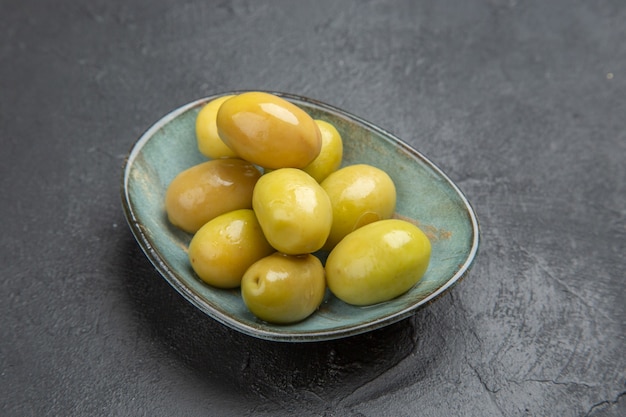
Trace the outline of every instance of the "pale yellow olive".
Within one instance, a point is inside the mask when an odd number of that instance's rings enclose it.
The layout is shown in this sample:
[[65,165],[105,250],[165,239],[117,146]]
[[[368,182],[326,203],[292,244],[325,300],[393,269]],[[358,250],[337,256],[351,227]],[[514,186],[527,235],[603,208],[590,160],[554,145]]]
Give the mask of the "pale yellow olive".
[[320,154],[307,166],[302,169],[314,178],[320,183],[329,175],[340,167],[343,156],[343,143],[341,135],[333,125],[325,121],[315,119],[321,134],[322,144]]
[[219,108],[216,121],[219,135],[226,145],[235,151],[238,156],[262,167],[272,169],[285,167],[304,168],[319,155],[322,143],[320,131],[316,123],[306,112],[290,102],[273,94],[262,92],[247,92],[228,99]]
[[254,213],[251,209],[241,209],[219,215],[202,226],[193,237],[189,245],[188,255],[192,268],[201,279],[209,285],[221,288],[234,288],[239,286],[243,276],[248,267],[258,260],[274,252],[264,236]]
[[325,267],[328,287],[335,296],[347,303],[355,305],[369,305],[390,300],[408,291],[422,278],[429,265],[431,253],[431,244],[426,235],[416,226],[404,220],[389,219],[372,223],[362,227],[346,236],[329,254]]
[[241,292],[244,303],[253,314],[264,321],[280,324],[294,323],[302,320],[310,316],[319,307],[323,300],[326,286],[323,266],[318,258],[310,254],[293,256],[280,253],[275,253],[254,263],[245,273],[241,283]]
[[189,233],[194,233],[202,226],[210,220],[219,215],[233,210],[252,207],[252,195],[254,187],[261,174],[255,166],[248,162],[240,159],[228,158],[207,161],[187,169],[178,174],[169,185],[165,197],[165,208],[169,221],[174,225]]
[[252,204],[260,224],[270,244],[279,251],[288,254],[302,254],[315,252],[321,248],[328,236],[332,223],[332,210],[330,200],[320,185],[309,175],[300,169],[290,168],[281,168],[265,174],[258,180],[253,192]]
[[336,171],[329,175],[321,184],[330,199],[333,211],[333,224],[327,241],[324,246],[324,250],[330,250],[349,233],[358,228],[375,221],[391,218],[395,210],[396,202],[396,189],[393,181],[386,172],[376,167],[366,164],[356,164],[347,166]]
[[196,118],[196,131],[197,145],[200,152],[205,156],[209,158],[215,159],[227,157],[236,157],[236,153],[224,143],[219,136],[216,124],[216,119],[218,110],[222,103],[234,95],[225,95],[212,100],[202,107]]

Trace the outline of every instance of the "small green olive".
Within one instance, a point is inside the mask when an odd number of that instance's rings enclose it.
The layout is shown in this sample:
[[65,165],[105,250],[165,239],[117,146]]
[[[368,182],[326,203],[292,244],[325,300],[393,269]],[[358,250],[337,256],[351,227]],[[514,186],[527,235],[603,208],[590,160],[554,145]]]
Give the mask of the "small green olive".
[[215,159],[227,157],[237,157],[236,153],[225,144],[219,136],[216,124],[217,113],[221,104],[234,95],[225,95],[212,100],[202,107],[196,118],[196,135],[198,148],[201,153],[208,158]]
[[268,322],[282,324],[298,322],[308,317],[319,307],[323,300],[326,286],[323,266],[318,258],[310,254],[295,256],[275,253],[254,263],[245,273],[241,283],[241,291],[244,302],[250,311],[259,318]]
[[320,154],[307,166],[303,170],[313,177],[320,183],[329,175],[339,169],[343,156],[343,142],[340,134],[332,124],[322,120],[315,120],[321,133],[322,143]]
[[376,167],[366,164],[357,164],[344,167],[329,175],[321,184],[329,197],[333,211],[333,224],[327,241],[324,246],[324,250],[330,250],[349,233],[358,228],[375,221],[391,218],[395,210],[396,202],[396,191],[394,183],[387,173]]
[[362,227],[347,235],[329,254],[325,267],[328,287],[335,296],[347,303],[355,305],[369,305],[390,300],[406,292],[421,279],[429,265],[431,253],[431,244],[426,235],[416,226],[404,220],[389,219],[375,222]]
[[332,222],[332,210],[330,200],[320,185],[309,175],[300,169],[290,168],[283,168],[264,174],[258,181],[253,192],[252,205],[266,237],[272,246],[277,250],[284,253],[294,255],[314,252],[320,249],[328,237]]
[[177,175],[167,188],[165,199],[165,207],[169,221],[174,225],[189,233],[194,233],[207,222],[219,215],[233,210],[245,208],[252,208],[252,194],[255,184],[262,174],[255,166],[241,159],[228,158],[207,161],[187,169]]
[[201,279],[208,284],[221,288],[233,288],[238,287],[244,274],[248,267],[258,260],[274,252],[264,236],[253,211],[249,209],[242,209],[229,212],[216,217],[201,227],[193,237],[189,246],[188,255],[192,268]]

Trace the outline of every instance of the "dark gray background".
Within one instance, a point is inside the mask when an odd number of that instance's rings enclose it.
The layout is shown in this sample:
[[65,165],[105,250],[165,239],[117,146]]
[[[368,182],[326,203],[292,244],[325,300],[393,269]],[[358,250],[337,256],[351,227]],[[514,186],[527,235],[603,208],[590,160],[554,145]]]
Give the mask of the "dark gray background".
[[[626,289],[626,2],[620,0],[324,1],[76,1],[3,0],[0,4],[0,415],[206,416],[612,416],[626,416]],[[155,272],[134,241],[122,214],[119,186],[124,158],[138,136],[165,113],[196,98],[232,89],[266,89],[304,95],[335,105],[385,128],[419,149],[458,183],[476,209],[482,228],[482,246],[472,274],[445,296],[405,321],[372,333],[338,341],[301,345],[266,342],[239,334],[198,313]]]

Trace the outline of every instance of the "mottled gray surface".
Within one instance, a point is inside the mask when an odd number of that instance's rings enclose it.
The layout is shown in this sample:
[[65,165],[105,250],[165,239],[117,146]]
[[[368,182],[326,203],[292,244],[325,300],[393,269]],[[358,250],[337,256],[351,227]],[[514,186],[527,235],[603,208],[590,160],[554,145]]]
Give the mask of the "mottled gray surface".
[[[0,3],[0,220],[0,414],[4,416],[66,415],[79,416],[253,416],[573,416],[616,417],[626,415],[626,289],[626,2],[621,0],[341,1],[292,2],[224,1],[65,1],[6,0]],[[482,246],[472,274],[452,291],[411,318],[371,334],[325,343],[294,345],[261,341],[236,333],[198,313],[153,270],[127,229],[120,204],[119,187],[123,158],[139,134],[169,110],[200,97],[226,90],[250,88],[284,91],[304,95],[341,107],[397,134],[431,158],[459,184],[475,207],[482,225]]]

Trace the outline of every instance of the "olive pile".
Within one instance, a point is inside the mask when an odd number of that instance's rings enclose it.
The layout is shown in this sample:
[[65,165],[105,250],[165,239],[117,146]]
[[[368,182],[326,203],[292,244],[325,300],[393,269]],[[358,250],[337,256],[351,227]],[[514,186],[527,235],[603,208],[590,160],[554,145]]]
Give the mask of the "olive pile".
[[[366,163],[342,167],[343,140],[334,125],[322,120],[315,120],[295,104],[275,95],[262,92],[248,92],[215,98],[201,109],[195,122],[198,150],[209,159],[178,174],[167,188],[165,206],[169,222],[192,235],[188,255],[193,271],[207,284],[221,288],[240,288],[244,303],[255,316],[271,323],[293,323],[304,319],[316,311],[322,302],[327,286],[338,299],[353,305],[369,305],[392,299],[406,292],[421,279],[429,264],[431,248],[428,238],[418,227],[406,221],[392,218],[396,204],[396,190],[392,179],[382,170]],[[315,253],[321,250],[329,253],[324,266]]]

